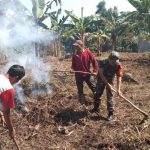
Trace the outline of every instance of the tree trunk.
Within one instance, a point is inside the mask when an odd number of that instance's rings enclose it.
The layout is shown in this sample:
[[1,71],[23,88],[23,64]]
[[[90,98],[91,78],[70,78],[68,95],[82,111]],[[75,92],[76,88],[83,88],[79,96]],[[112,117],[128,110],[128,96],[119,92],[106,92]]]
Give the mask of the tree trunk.
[[38,57],[39,57],[39,50],[38,43],[35,42],[34,44],[35,56]]
[[112,34],[112,50],[113,52],[116,48],[116,35],[114,34]]

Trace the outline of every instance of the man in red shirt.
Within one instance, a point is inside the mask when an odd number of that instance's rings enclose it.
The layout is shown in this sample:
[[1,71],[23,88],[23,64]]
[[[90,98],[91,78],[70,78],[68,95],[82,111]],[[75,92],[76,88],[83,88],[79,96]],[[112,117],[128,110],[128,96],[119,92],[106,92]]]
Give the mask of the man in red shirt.
[[76,84],[77,86],[79,96],[79,100],[81,104],[85,104],[85,100],[83,90],[83,83],[86,82],[89,87],[92,91],[94,94],[95,90],[95,87],[91,80],[91,75],[90,67],[91,63],[93,67],[93,72],[92,74],[96,76],[98,72],[98,64],[95,58],[95,57],[90,50],[84,48],[83,42],[80,40],[76,40],[76,42],[72,45],[75,46],[75,51],[72,57],[72,67],[73,71],[78,71],[82,73],[75,73]]
[[112,120],[113,119],[114,105],[113,94],[111,89],[111,85],[115,84],[113,82],[116,74],[117,78],[117,94],[119,95],[121,94],[120,90],[121,86],[122,74],[122,66],[119,61],[119,53],[114,51],[109,55],[110,56],[106,59],[102,60],[99,61],[99,72],[97,78],[96,93],[95,91],[94,98],[94,108],[90,111],[91,113],[95,112],[99,112],[99,106],[101,101],[101,97],[105,88],[106,88],[107,98],[107,102],[108,118],[107,116],[108,121]]
[[[16,83],[25,75],[25,71],[23,66],[18,65],[14,65],[10,67],[6,75],[4,75],[0,74],[0,96],[1,108],[2,112],[0,112],[1,117],[3,121],[5,121],[7,126],[9,130],[9,134],[11,138],[15,139],[15,131],[13,126],[11,113],[11,109],[14,109],[15,105],[14,102],[14,89],[12,85]],[[4,114],[4,119],[3,117]]]

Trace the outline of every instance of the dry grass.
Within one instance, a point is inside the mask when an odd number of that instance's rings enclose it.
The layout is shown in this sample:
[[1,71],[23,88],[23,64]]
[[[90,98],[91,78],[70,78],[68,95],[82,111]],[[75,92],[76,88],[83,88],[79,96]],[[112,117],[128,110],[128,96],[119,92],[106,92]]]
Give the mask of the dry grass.
[[[28,101],[26,105],[29,109],[29,113],[25,113],[21,111],[17,111],[14,115],[14,122],[17,133],[17,139],[22,150],[94,150],[98,149],[107,150],[131,150],[135,149],[140,150],[146,150],[150,149],[150,120],[149,120],[143,124],[139,124],[144,117],[125,101],[116,97],[115,121],[109,122],[104,118],[107,116],[106,105],[106,97],[104,93],[101,107],[100,116],[94,114],[90,114],[79,104],[74,77],[63,73],[54,74],[50,70],[51,78],[48,84],[53,88],[53,92],[48,94],[47,93],[41,94],[36,97],[31,96],[31,92],[36,84],[33,83],[29,77],[23,80],[21,84],[25,91],[25,93],[28,97]],[[143,110],[149,113],[150,103],[150,83],[150,79],[149,75],[150,71],[150,53],[137,54],[135,53],[123,53],[121,60],[125,71],[133,74],[134,78],[140,83],[138,84],[123,82],[122,89],[123,95],[130,99],[133,103]],[[13,142],[8,137],[8,133],[6,129],[0,128],[0,135],[2,147],[7,150],[15,150],[16,148]],[[70,60],[64,61],[59,61],[55,58],[49,58],[49,62],[52,66],[52,69],[69,70],[70,68]],[[92,95],[89,89],[85,85],[86,96],[88,103],[88,109],[92,109]],[[66,131],[65,133],[61,133],[57,130],[60,126],[64,127]],[[42,85],[38,85],[38,87],[44,87],[43,83]]]

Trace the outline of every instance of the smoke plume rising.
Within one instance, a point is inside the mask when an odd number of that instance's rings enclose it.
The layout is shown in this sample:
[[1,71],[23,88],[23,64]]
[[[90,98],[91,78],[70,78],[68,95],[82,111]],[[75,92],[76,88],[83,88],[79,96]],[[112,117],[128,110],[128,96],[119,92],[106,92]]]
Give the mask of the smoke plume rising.
[[[25,67],[26,71],[26,76],[31,75],[33,80],[34,81],[39,84],[42,83],[47,83],[50,79],[49,73],[50,67],[50,66],[46,64],[38,57],[36,57],[34,43],[39,44],[46,45],[50,43],[54,36],[52,33],[47,30],[41,28],[41,27],[37,26],[35,20],[33,16],[29,16],[24,12],[22,8],[19,7],[22,5],[16,5],[15,1],[11,0],[7,3],[4,3],[4,8],[0,13],[0,18],[1,22],[0,27],[0,54],[3,59],[4,59],[6,64],[3,68],[1,66],[0,72],[2,73],[6,73],[8,69],[11,65],[16,64],[22,65]],[[19,88],[18,86],[17,94],[21,94],[19,99],[21,99],[21,104],[25,101],[23,93],[20,86]],[[48,85],[46,91],[51,91],[51,89]],[[37,94],[35,89],[34,94],[34,95]],[[2,1],[0,1],[0,5],[2,5]],[[38,88],[38,92],[39,94],[39,90]]]

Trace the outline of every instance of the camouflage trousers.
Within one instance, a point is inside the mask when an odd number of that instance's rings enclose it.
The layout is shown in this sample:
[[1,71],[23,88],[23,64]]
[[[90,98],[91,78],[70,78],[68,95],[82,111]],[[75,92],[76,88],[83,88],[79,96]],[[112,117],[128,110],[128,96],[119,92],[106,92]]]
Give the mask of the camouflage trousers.
[[96,93],[94,95],[94,107],[99,108],[99,106],[101,102],[101,97],[103,93],[105,88],[106,88],[107,100],[107,110],[110,111],[114,111],[114,103],[112,90],[106,87],[107,86],[103,83],[97,83],[96,88]]

